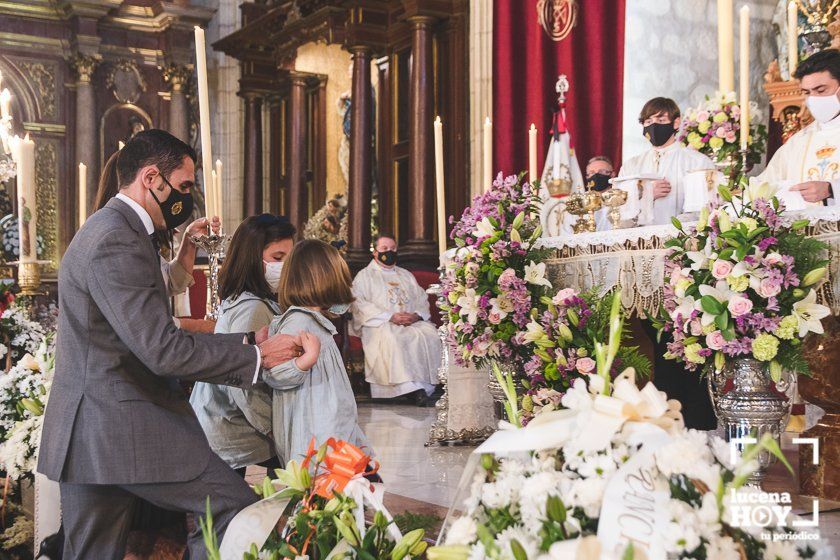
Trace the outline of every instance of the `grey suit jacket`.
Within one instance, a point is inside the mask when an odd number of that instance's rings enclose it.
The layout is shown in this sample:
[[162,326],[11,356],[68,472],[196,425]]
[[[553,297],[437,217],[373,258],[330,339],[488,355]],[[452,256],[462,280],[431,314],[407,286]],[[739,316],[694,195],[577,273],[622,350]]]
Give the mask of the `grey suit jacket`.
[[204,471],[212,452],[187,399],[175,379],[200,380],[248,388],[252,383],[258,360],[256,349],[243,343],[243,334],[215,335],[187,333],[176,328],[170,314],[158,256],[140,218],[126,203],[114,198],[101,210],[92,215],[74,238],[62,260],[59,276],[59,313],[55,375],[46,412],[37,470],[51,479],[64,482],[98,484],[122,484],[191,481]]

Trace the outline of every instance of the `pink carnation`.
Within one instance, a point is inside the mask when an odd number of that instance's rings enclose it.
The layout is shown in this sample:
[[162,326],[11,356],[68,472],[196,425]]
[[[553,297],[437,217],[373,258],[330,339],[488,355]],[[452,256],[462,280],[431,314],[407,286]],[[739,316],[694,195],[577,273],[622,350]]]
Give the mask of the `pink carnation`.
[[729,300],[727,307],[733,317],[739,317],[751,311],[753,306],[751,300],[741,296],[736,296]]
[[722,259],[717,259],[714,263],[711,270],[712,274],[716,279],[721,280],[725,279],[729,275],[733,268],[732,262]]
[[717,330],[706,335],[706,343],[708,347],[713,350],[721,350],[726,342],[721,331]]
[[594,370],[596,366],[596,362],[592,359],[588,357],[584,357],[576,360],[575,366],[578,371],[582,374],[586,374],[590,373]]

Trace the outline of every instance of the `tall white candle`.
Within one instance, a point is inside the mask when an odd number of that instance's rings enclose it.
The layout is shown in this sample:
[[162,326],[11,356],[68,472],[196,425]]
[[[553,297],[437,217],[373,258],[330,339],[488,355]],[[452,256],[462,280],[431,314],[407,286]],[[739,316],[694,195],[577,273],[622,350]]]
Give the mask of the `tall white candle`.
[[435,164],[436,178],[436,197],[437,219],[439,250],[441,255],[447,250],[447,244],[446,210],[445,197],[444,168],[443,134],[441,118],[438,116],[434,123]]
[[13,137],[12,150],[17,168],[17,187],[20,259],[21,262],[37,262],[36,224],[37,218],[37,210],[35,176],[35,145],[28,135],[24,138]]
[[798,8],[794,1],[788,2],[787,21],[787,35],[788,57],[788,68],[791,81],[794,79],[794,74],[796,70],[798,62]]
[[718,20],[718,46],[719,68],[719,88],[722,93],[726,93],[734,91],[734,61],[733,40],[734,36],[733,21],[733,0],[718,0],[717,4]]
[[210,182],[206,187],[205,204],[205,214],[209,221],[213,216],[217,215],[214,203],[215,194],[218,181],[217,173],[215,169],[211,169]]
[[122,150],[125,146],[125,142],[120,140],[119,142],[118,140],[118,150]]
[[[210,115],[205,44],[205,32],[200,26],[194,26],[196,57],[196,69],[199,103],[200,135],[202,155],[203,180],[206,194],[212,187],[212,170],[213,164],[211,142]],[[205,205],[205,215],[209,216],[207,207]],[[211,197],[205,196],[206,200]]]
[[215,163],[215,169],[216,177],[214,187],[213,204],[213,208],[215,215],[222,219],[223,212],[222,209],[222,188],[223,164],[221,160],[217,159]]
[[79,227],[81,227],[85,222],[87,218],[88,196],[87,191],[87,168],[85,164],[80,162],[78,165],[78,173],[79,217]]
[[3,119],[10,117],[11,97],[11,92],[7,89],[3,89],[0,93],[0,117],[5,118]]
[[534,123],[532,123],[529,130],[529,179],[532,184],[539,179],[537,167],[537,130]]
[[750,11],[748,6],[743,6],[740,11],[740,65],[739,72],[740,98],[740,144],[742,149],[746,149],[748,145],[750,117],[749,112],[749,102],[750,98],[749,91],[750,81],[749,77],[750,51],[749,43],[750,37],[750,22],[749,24]]
[[483,129],[483,163],[484,167],[483,171],[484,189],[484,193],[491,189],[493,180],[492,163],[493,156],[492,127],[492,123],[489,117],[486,117]]

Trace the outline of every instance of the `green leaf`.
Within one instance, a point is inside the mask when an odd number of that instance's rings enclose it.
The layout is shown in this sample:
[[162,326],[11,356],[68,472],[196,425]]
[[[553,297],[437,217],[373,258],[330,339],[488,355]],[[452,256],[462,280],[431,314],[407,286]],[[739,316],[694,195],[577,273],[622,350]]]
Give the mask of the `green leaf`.
[[683,232],[683,227],[681,223],[677,218],[672,216],[671,218],[671,222],[672,224],[678,231]]
[[719,259],[728,260],[731,258],[734,252],[734,248],[732,247],[725,247],[719,254]]
[[510,546],[515,560],[528,560],[527,554],[521,544],[515,539],[511,539]]
[[567,511],[561,499],[556,496],[551,495],[547,498],[546,507],[546,511],[549,519],[557,523],[565,523],[567,516]]
[[725,309],[723,312],[715,317],[715,325],[722,331],[726,329],[728,325],[729,319],[729,312]]
[[727,202],[731,202],[733,198],[732,194],[728,187],[719,184],[718,188],[718,192],[723,200]]
[[723,305],[716,299],[713,296],[707,295],[701,298],[701,305],[702,309],[706,312],[714,315],[718,315],[722,313],[724,309]]
[[790,227],[792,230],[796,230],[801,229],[809,225],[810,221],[809,219],[802,219],[793,222]]
[[635,556],[634,547],[632,542],[629,542],[622,556],[622,560],[634,560]]

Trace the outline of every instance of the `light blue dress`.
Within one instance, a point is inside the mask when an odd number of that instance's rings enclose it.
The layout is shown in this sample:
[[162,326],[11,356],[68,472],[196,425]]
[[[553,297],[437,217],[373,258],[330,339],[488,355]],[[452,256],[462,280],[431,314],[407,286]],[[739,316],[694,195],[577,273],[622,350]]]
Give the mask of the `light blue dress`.
[[[214,452],[230,466],[235,469],[267,461],[276,455],[272,435],[272,390],[261,383],[248,390],[221,385],[200,382],[195,384],[190,399],[191,404]],[[239,297],[226,299],[221,305],[215,333],[245,333],[259,330],[270,323],[280,311],[275,301],[262,299],[249,292],[243,292]]]
[[281,333],[295,336],[304,330],[318,337],[322,346],[317,362],[310,371],[302,371],[295,364],[295,360],[291,360],[270,370],[263,370],[263,381],[274,389],[272,401],[274,442],[281,459],[287,462],[292,459],[299,461],[303,460],[313,436],[316,440],[316,447],[332,437],[352,443],[373,457],[373,451],[358,424],[356,403],[340,352],[333,338],[336,333],[334,325],[320,313],[298,307],[292,307],[271,322],[270,335]]

